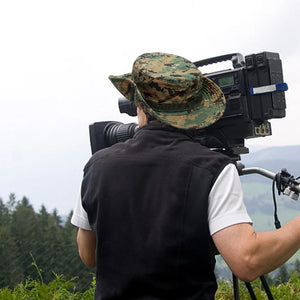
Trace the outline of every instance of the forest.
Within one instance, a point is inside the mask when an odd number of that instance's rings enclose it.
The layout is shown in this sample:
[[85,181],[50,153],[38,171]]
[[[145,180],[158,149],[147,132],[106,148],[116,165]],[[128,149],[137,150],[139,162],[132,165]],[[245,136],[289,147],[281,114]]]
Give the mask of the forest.
[[14,194],[10,194],[6,203],[0,197],[0,288],[7,287],[12,288],[17,284],[31,278],[32,280],[39,279],[40,276],[36,269],[35,263],[42,272],[43,282],[48,283],[55,279],[57,274],[59,275],[63,274],[66,280],[76,277],[76,289],[81,291],[89,288],[93,279],[94,270],[86,267],[81,261],[78,254],[76,240],[77,229],[69,222],[72,215],[72,210],[67,219],[63,222],[56,210],[49,213],[43,205],[37,213],[29,202],[28,198],[24,197],[20,200],[17,200]]

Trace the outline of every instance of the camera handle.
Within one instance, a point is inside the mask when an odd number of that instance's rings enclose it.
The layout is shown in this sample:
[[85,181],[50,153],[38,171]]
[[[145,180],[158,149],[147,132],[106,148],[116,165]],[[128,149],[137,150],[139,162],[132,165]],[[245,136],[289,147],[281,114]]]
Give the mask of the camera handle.
[[269,171],[268,170],[256,167],[246,168],[245,167],[241,162],[237,162],[236,165],[238,172],[240,176],[245,175],[251,174],[255,174],[255,173],[266,177],[273,180],[276,184],[277,189],[279,194],[282,192],[285,195],[292,196],[290,197],[294,200],[298,200],[300,192],[300,180],[299,182],[297,178],[296,180],[284,167],[280,172],[276,174]]
[[239,53],[230,53],[232,54],[228,54],[210,58],[202,60],[195,62],[194,63],[196,67],[206,66],[207,65],[222,62],[226,61],[231,60],[233,65],[234,69],[237,68],[244,66],[245,64],[243,55]]
[[[273,180],[273,196],[274,204],[275,212],[274,210],[275,225],[276,229],[280,228],[281,226],[277,216],[277,207],[275,199],[275,183],[279,194],[282,192],[285,195],[291,196],[292,200],[298,200],[300,192],[300,182],[296,179],[284,168],[280,172],[276,174],[264,169],[256,167],[247,168],[240,162],[236,162],[236,167],[240,176],[244,175],[253,174],[258,174],[266,177]],[[266,280],[264,276],[261,276],[260,279],[264,289],[267,295],[269,300],[274,300],[273,296]],[[239,293],[238,278],[232,273],[233,279],[234,300],[240,300]],[[252,300],[256,300],[257,299],[250,282],[245,282],[247,288]]]

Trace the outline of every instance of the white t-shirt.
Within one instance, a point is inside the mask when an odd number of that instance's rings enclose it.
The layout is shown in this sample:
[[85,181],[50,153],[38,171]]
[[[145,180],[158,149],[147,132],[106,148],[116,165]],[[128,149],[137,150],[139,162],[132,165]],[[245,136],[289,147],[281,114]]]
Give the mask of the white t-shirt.
[[[208,218],[210,233],[212,235],[218,231],[232,225],[242,223],[252,223],[252,221],[248,214],[243,201],[243,195],[238,173],[234,164],[228,164],[222,171],[215,182],[209,195]],[[91,230],[91,229],[86,212],[82,206],[81,198],[79,197],[71,219],[72,224],[80,228],[87,230]]]

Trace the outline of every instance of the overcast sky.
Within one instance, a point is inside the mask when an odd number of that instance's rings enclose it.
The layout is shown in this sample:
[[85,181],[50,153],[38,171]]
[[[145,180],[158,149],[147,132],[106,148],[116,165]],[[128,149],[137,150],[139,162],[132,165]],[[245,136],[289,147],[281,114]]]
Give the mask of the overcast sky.
[[1,139],[0,156],[0,197],[6,201],[10,192],[15,193],[18,199],[26,195],[37,211],[43,203],[50,212],[57,207],[59,214],[66,214],[73,208],[79,192],[83,166],[90,156],[88,125],[93,122],[112,120],[135,123],[135,119],[119,113],[117,101],[120,96],[108,79],[109,74],[117,75],[130,72],[135,58],[145,52],[158,51],[178,54],[193,61],[238,51],[244,55],[266,51],[279,52],[283,65],[284,77],[289,86],[286,96],[287,104],[287,118],[271,121],[273,133],[271,137],[255,139],[247,141],[250,151],[257,146],[271,146],[300,144],[297,127],[300,87],[298,78],[300,70],[299,55],[300,51],[299,30],[300,2],[296,0],[254,0],[250,1],[236,0],[195,1],[187,0],[118,1],[32,0],[0,0],[0,135]]

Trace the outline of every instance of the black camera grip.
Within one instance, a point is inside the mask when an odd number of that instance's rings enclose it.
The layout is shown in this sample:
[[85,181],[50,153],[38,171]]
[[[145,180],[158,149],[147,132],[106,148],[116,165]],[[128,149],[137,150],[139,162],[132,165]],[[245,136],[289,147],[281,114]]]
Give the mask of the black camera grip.
[[232,61],[234,69],[235,68],[241,67],[245,64],[244,62],[244,58],[242,54],[238,53],[231,53],[233,54],[228,54],[210,58],[202,60],[193,63],[197,66],[196,67],[206,66],[207,65],[230,60]]

